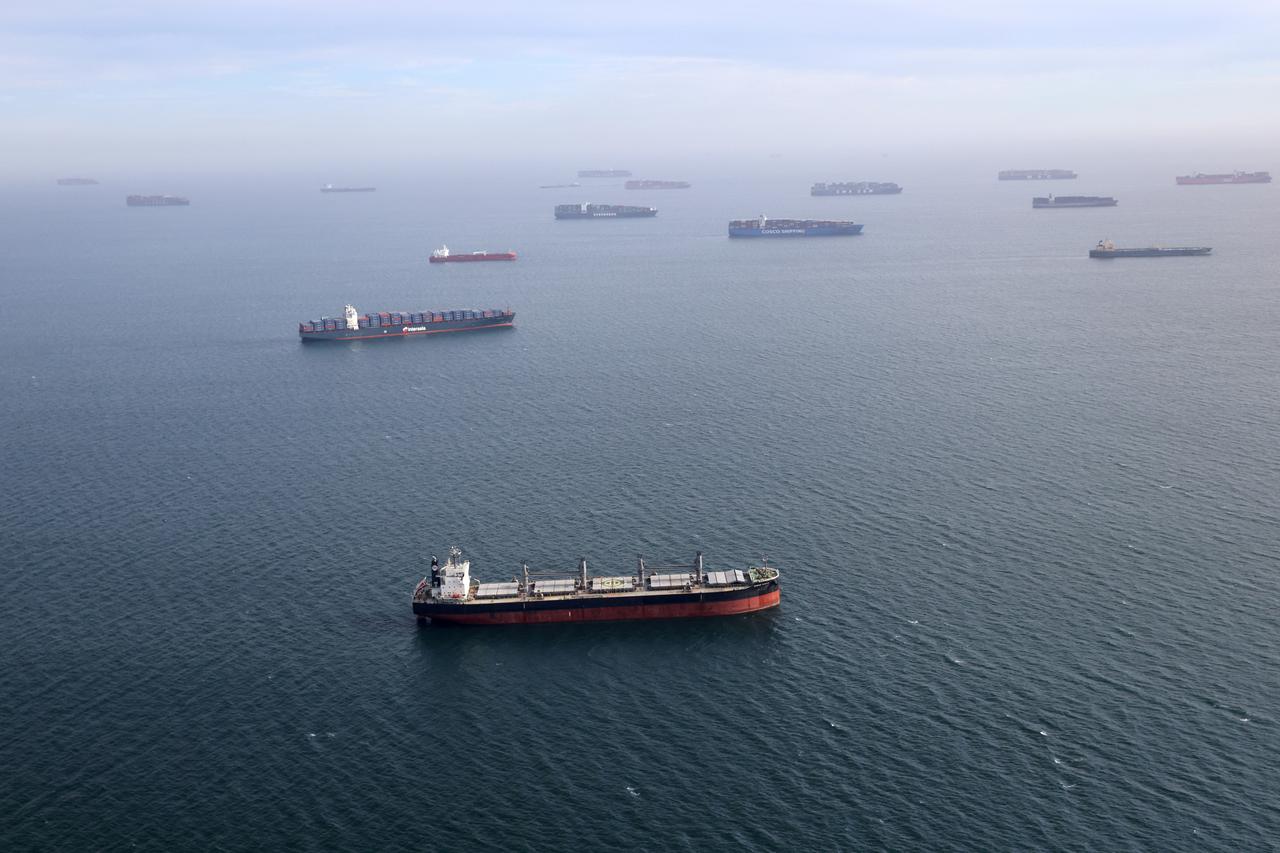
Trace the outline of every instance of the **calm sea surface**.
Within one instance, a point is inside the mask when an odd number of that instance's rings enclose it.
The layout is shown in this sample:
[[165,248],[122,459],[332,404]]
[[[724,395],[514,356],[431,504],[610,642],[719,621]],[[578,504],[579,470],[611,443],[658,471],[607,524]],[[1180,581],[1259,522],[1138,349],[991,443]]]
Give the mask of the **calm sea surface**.
[[[1266,850],[1280,839],[1280,380],[1280,186],[1176,187],[1165,172],[1068,183],[1002,184],[978,170],[934,184],[899,173],[698,179],[690,191],[624,192],[615,180],[575,190],[534,190],[562,175],[433,184],[383,177],[374,195],[320,195],[310,180],[107,180],[99,187],[8,186],[0,203],[0,846],[7,850],[939,850]],[[464,630],[417,627],[408,600],[430,557],[458,543],[481,578],[503,580],[525,559],[538,568],[627,570],[636,556],[738,567],[766,555],[783,571],[783,607],[771,613],[714,621]],[[339,313],[345,302],[370,310],[513,307],[515,330],[367,344],[300,345],[296,322]],[[858,238],[728,241],[725,221],[760,214],[861,220]],[[1213,245],[1211,257],[1090,262],[1086,251],[1103,236],[1123,245]],[[554,203],[588,201],[656,204],[655,220],[555,222]],[[808,181],[835,177],[894,178],[908,188],[898,197],[809,198]],[[1114,209],[1031,211],[1029,196],[1048,191],[1117,195]],[[517,249],[517,263],[428,267],[427,253],[444,241],[455,251]],[[186,193],[190,208],[126,209],[128,192]]]

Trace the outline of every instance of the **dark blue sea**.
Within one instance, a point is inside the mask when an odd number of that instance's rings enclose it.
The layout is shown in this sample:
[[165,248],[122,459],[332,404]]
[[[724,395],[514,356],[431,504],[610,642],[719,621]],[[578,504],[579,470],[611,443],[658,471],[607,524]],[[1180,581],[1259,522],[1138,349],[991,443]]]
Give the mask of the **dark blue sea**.
[[[1073,183],[997,184],[991,168],[819,173],[784,162],[775,169],[639,175],[693,180],[689,191],[625,192],[616,180],[564,191],[535,188],[572,175],[544,170],[449,178],[379,174],[376,194],[320,195],[318,185],[343,176],[111,176],[95,187],[56,187],[51,177],[4,186],[0,207],[0,842],[3,850],[896,850],[1232,851],[1275,849],[1280,835],[1280,242],[1280,186],[1177,187],[1165,168],[1101,168]],[[481,579],[508,580],[521,563],[570,571],[580,555],[601,573],[704,553],[711,568],[742,567],[765,556],[782,571],[783,605],[770,613],[708,621],[485,629],[418,627],[409,600],[429,557],[461,545]],[[362,311],[513,307],[513,330],[343,345],[301,345],[297,322],[339,313],[348,301]],[[860,238],[727,240],[727,219],[769,216],[850,218],[867,224]],[[552,205],[577,201],[653,203],[656,220],[555,222]],[[1212,245],[1208,258],[1090,261],[1086,251],[1104,236],[1122,245]],[[899,180],[902,196],[811,199],[810,181],[841,179]],[[1116,209],[1032,211],[1029,197],[1047,192],[1116,195]],[[456,251],[516,249],[516,263],[427,266],[441,242]],[[125,208],[126,193],[188,194],[188,208]]]

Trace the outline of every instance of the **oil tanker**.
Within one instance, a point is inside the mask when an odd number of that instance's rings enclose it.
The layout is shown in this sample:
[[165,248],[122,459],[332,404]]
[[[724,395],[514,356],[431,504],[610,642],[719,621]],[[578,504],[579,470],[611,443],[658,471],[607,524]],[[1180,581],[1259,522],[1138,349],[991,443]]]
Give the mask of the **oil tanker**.
[[848,221],[777,219],[769,219],[762,214],[758,219],[729,221],[728,234],[730,238],[755,237],[802,237],[860,235],[864,225]]
[[494,253],[479,251],[462,254],[452,254],[445,244],[439,249],[433,251],[429,259],[429,263],[464,262],[491,261],[514,261],[518,255],[513,251]]
[[1046,197],[1032,197],[1032,209],[1072,208],[1089,207],[1106,207],[1118,205],[1118,200],[1112,197],[1076,196],[1058,196],[1050,195]]
[[509,309],[471,310],[459,310],[428,312],[384,312],[359,315],[354,307],[347,304],[342,318],[325,318],[299,323],[299,334],[302,342],[363,340],[400,338],[440,333],[513,327],[514,313]]
[[1242,184],[1253,183],[1270,183],[1272,179],[1268,171],[1248,172],[1237,171],[1229,174],[1209,174],[1197,173],[1190,175],[1176,177],[1176,185]]
[[652,217],[657,215],[657,209],[652,207],[604,204],[586,203],[582,204],[566,204],[556,205],[554,213],[556,219],[630,218],[645,217]]
[[126,206],[187,206],[191,203],[188,198],[182,197],[163,195],[152,195],[148,196],[138,195],[131,195],[126,198]]
[[412,609],[419,623],[483,625],[613,621],[722,616],[750,613],[777,607],[780,602],[779,571],[762,560],[762,566],[720,571],[706,571],[700,551],[689,565],[647,566],[641,557],[633,574],[589,576],[586,559],[579,559],[577,573],[532,572],[522,563],[520,575],[507,582],[477,583],[470,576],[470,561],[463,558],[461,550],[453,546],[443,566],[433,556],[430,576],[419,581],[412,598]]
[[814,183],[811,188],[811,196],[832,196],[878,194],[898,194],[902,192],[902,187],[893,182],[848,182]]

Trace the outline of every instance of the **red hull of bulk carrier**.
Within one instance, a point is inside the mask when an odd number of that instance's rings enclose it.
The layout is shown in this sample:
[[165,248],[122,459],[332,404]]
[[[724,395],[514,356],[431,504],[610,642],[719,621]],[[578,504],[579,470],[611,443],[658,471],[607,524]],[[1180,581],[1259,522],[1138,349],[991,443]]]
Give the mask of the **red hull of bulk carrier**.
[[493,253],[479,252],[468,254],[440,256],[434,255],[430,257],[430,263],[463,262],[488,261],[514,261],[517,256],[515,252]]
[[477,625],[535,624],[574,622],[628,621],[723,616],[751,613],[776,607],[780,604],[780,589],[776,588],[760,595],[736,600],[645,604],[599,608],[568,607],[551,609],[445,614],[433,614],[429,617],[433,623]]

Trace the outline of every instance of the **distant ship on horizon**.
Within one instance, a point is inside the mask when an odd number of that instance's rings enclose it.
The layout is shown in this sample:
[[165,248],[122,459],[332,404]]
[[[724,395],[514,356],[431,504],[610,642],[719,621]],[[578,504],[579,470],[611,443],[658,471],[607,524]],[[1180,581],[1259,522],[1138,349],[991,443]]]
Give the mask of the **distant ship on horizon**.
[[898,194],[902,192],[902,187],[895,183],[889,182],[879,182],[863,181],[861,182],[846,182],[814,183],[811,188],[811,196],[833,196],[879,194]]
[[332,184],[327,184],[320,188],[321,193],[355,193],[376,192],[376,187],[367,186],[363,187],[358,187],[336,186]]
[[1118,248],[1111,240],[1105,239],[1098,242],[1096,247],[1089,252],[1089,258],[1107,259],[1141,257],[1202,256],[1208,255],[1212,251],[1212,247],[1156,247]]
[[1176,177],[1176,185],[1244,184],[1261,183],[1269,183],[1273,180],[1267,171],[1251,172],[1237,171],[1229,174],[1211,174],[1197,173],[1190,175]]
[[587,203],[581,204],[562,204],[555,207],[554,215],[556,219],[630,218],[653,217],[657,215],[657,209],[652,207]]
[[80,177],[70,177],[66,178],[61,178],[57,179],[56,183],[61,186],[77,186],[96,185],[99,183],[96,179]]
[[656,180],[629,180],[624,184],[624,188],[628,190],[673,189],[681,189],[688,188],[692,185],[686,181]]
[[188,206],[190,203],[189,199],[185,197],[162,195],[151,195],[147,196],[139,195],[131,195],[126,198],[126,206]]
[[1092,207],[1109,207],[1118,205],[1118,200],[1112,197],[1080,196],[1056,196],[1052,195],[1045,197],[1033,197],[1032,204],[1033,209],[1071,208]]
[[728,236],[732,238],[777,237],[851,236],[861,234],[864,225],[848,221],[779,219],[769,219],[762,214],[756,219],[730,221],[728,225]]
[[1078,174],[1073,171],[1060,169],[1042,169],[1040,170],[1006,170],[998,173],[998,180],[1057,180],[1076,179]]

